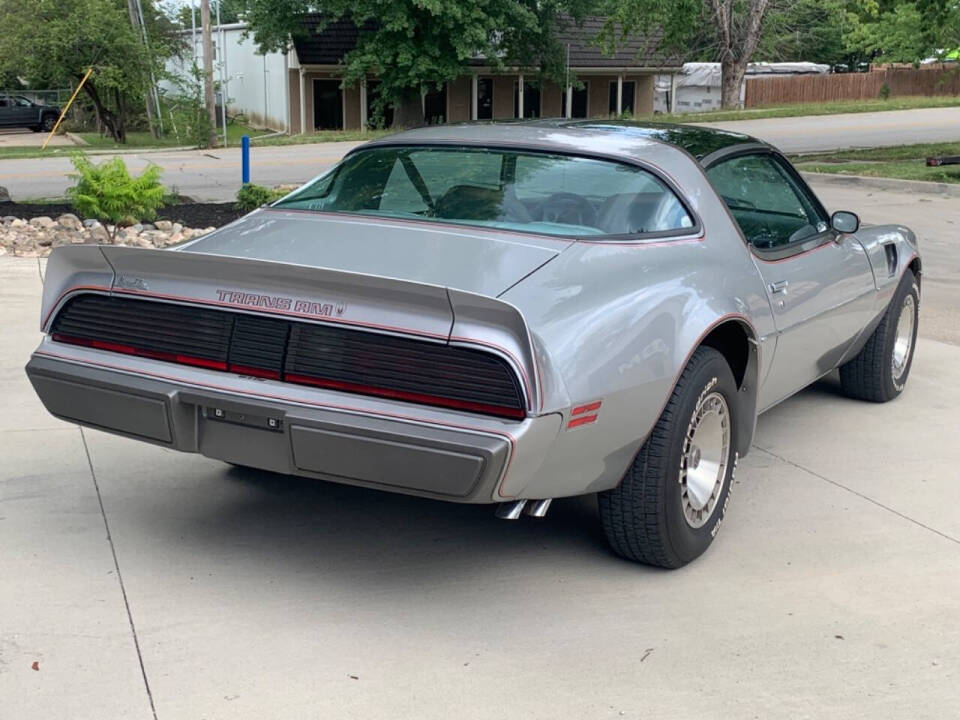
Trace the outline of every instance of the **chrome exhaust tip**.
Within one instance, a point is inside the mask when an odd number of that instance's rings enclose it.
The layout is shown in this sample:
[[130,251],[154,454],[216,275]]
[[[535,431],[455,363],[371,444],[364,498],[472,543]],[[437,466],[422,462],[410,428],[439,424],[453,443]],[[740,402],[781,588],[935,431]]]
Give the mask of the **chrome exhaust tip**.
[[495,514],[497,518],[505,520],[515,520],[519,519],[527,502],[525,499],[506,502],[501,502],[497,507]]
[[540,518],[545,517],[552,501],[552,497],[546,499],[532,500],[527,503],[524,509],[525,514],[532,517]]

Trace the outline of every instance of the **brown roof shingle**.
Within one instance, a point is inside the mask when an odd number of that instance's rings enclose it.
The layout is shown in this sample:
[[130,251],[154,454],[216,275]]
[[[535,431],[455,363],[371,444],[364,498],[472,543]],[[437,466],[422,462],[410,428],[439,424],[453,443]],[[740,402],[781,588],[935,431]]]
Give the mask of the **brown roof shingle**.
[[[628,39],[613,56],[606,55],[599,46],[592,44],[591,40],[600,30],[604,21],[603,17],[589,17],[580,27],[572,25],[558,34],[558,39],[563,46],[570,45],[570,65],[572,69],[595,67],[657,68],[664,67],[682,67],[680,58],[667,56],[658,49],[661,33],[657,31],[645,37],[634,36]],[[299,62],[305,65],[335,65],[341,63],[345,54],[356,47],[360,31],[352,21],[340,20],[329,23],[321,31],[322,17],[317,12],[303,16],[303,32],[294,35],[293,41]],[[363,31],[375,30],[376,24],[371,22],[363,25]],[[471,64],[482,64],[481,60]]]

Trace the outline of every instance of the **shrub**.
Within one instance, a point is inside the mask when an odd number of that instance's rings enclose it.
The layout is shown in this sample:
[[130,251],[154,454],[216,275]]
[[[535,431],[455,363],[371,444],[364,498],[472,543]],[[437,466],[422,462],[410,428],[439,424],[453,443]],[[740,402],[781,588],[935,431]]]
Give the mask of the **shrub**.
[[288,193],[286,190],[278,189],[271,189],[263,186],[250,183],[242,186],[236,195],[236,209],[248,212],[256,209],[264,205],[279,199]]
[[122,158],[117,157],[95,165],[84,154],[76,154],[70,159],[78,172],[70,175],[77,180],[77,184],[67,190],[67,195],[78,214],[88,218],[94,218],[112,226],[111,242],[121,225],[131,225],[143,220],[153,220],[156,210],[164,206],[166,190],[159,181],[161,169],[151,163],[137,178],[131,177]]
[[885,83],[883,83],[879,91],[879,97],[884,100],[889,99],[891,92],[889,85]]

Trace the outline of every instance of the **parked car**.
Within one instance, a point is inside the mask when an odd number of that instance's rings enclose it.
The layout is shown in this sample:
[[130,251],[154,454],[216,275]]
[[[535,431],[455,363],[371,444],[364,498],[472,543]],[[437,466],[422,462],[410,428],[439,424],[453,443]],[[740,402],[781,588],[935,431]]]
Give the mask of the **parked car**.
[[53,129],[61,112],[59,108],[35,103],[25,97],[17,95],[0,95],[0,127],[26,127],[35,132],[43,131],[49,132]]
[[736,464],[749,451],[757,416],[838,367],[842,389],[851,397],[882,403],[900,395],[909,375],[917,330],[922,264],[914,233],[899,225],[862,227],[853,212],[829,212],[777,149],[743,135],[691,127],[599,121],[540,122],[441,126],[400,133],[353,149],[338,165],[286,197],[202,238],[165,250],[80,246],[57,248],[47,264],[41,324],[45,336],[26,369],[47,410],[61,418],[145,441],[246,466],[458,502],[497,503],[500,517],[543,516],[553,498],[597,492],[602,525],[613,549],[626,558],[675,569],[706,551],[726,515]]

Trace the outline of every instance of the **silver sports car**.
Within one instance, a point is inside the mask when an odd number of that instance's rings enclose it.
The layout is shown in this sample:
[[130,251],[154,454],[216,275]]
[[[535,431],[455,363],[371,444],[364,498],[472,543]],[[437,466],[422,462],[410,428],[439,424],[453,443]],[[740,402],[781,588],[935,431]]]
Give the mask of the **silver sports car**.
[[775,148],[742,135],[683,126],[558,120],[527,123],[451,125],[400,133],[356,148],[335,167],[279,201],[201,238],[164,251],[111,246],[59,247],[48,261],[42,311],[43,340],[26,367],[33,386],[50,413],[73,422],[244,466],[453,501],[496,504],[499,517],[544,516],[552,498],[597,492],[601,522],[614,552],[631,559],[674,569],[704,553],[723,522],[737,461],[749,450],[757,415],[838,367],[846,394],[879,403],[899,396],[909,375],[917,331],[921,262],[914,233],[901,226],[862,227],[853,212],[829,213],[787,160]]

